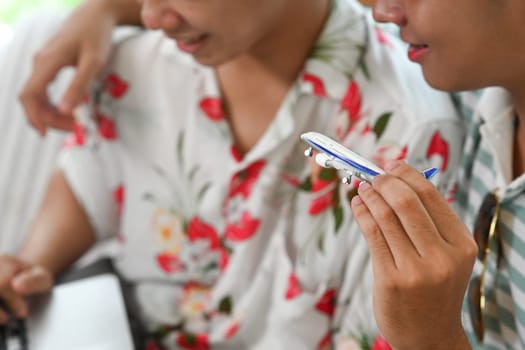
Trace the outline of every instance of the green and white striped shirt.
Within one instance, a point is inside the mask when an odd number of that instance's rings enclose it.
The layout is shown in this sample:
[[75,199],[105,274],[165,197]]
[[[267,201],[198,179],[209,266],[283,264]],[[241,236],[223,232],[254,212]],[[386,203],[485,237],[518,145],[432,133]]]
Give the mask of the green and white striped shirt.
[[[497,231],[500,237],[491,248],[485,280],[485,287],[487,302],[484,315],[485,327],[485,335],[483,344],[478,343],[472,327],[466,299],[463,309],[463,322],[474,349],[511,349],[516,350],[525,349],[525,175],[512,179],[512,162],[515,121],[514,113],[509,96],[500,88],[490,88],[483,93],[476,111],[472,116],[458,179],[455,206],[469,228],[473,229],[476,216],[484,196],[495,189],[500,199],[500,212],[497,224]],[[480,275],[482,265],[479,259],[475,264],[473,276]],[[502,255],[499,267],[495,265],[499,243]]]

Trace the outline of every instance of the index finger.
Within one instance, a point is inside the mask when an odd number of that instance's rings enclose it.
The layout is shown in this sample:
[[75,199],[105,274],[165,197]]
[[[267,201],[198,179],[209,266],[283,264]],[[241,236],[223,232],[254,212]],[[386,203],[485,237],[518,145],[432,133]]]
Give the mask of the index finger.
[[86,54],[82,54],[76,72],[65,93],[59,106],[60,113],[71,115],[74,109],[83,99],[89,90],[89,87],[97,74],[103,66],[103,62],[99,60],[94,56]]
[[460,227],[466,230],[465,226],[461,220],[454,212],[449,203],[443,197],[431,182],[427,180],[416,170],[404,162],[400,161],[396,161],[388,164],[385,168],[386,172],[401,179],[404,182],[417,194],[424,207],[429,209],[427,211],[442,238],[448,243],[456,243],[461,242],[463,236],[451,228],[456,227]]
[[32,71],[27,81],[21,91],[19,98],[29,121],[42,134],[44,134],[49,120],[59,117],[58,112],[51,103],[47,91],[47,87],[50,82],[54,80],[61,67],[52,60],[41,63],[41,59],[35,58]]

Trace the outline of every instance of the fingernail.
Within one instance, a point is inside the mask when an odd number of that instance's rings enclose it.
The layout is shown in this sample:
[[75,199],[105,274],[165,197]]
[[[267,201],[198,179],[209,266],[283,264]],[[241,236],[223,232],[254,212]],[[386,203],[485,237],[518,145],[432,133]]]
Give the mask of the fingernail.
[[59,111],[63,114],[70,114],[72,110],[72,104],[67,101],[62,101],[59,105],[58,107]]
[[396,168],[403,163],[399,160],[391,160],[386,163],[384,169],[387,170],[392,170]]
[[356,206],[359,205],[363,204],[363,202],[360,196],[358,195],[357,195],[353,197],[351,201],[351,204]]
[[361,193],[362,193],[370,189],[371,187],[371,186],[368,182],[364,181],[362,182],[361,182],[358,188],[358,192]]

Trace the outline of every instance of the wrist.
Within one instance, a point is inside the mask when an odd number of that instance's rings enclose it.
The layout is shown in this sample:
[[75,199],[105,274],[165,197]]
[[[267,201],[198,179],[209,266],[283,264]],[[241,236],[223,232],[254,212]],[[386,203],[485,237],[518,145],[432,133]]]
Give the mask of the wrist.
[[423,344],[420,344],[414,347],[400,348],[396,348],[392,347],[393,350],[419,350],[423,349],[442,350],[472,350],[472,347],[462,327],[456,334],[450,334],[436,341],[427,342]]

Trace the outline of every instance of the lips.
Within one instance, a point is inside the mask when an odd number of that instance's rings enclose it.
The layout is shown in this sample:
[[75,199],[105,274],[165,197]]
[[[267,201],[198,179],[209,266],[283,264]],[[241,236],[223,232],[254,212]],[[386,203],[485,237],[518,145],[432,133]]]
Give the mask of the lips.
[[186,45],[189,45],[194,44],[203,39],[206,35],[205,34],[201,34],[203,35],[189,37],[185,37],[169,36],[171,37],[176,40],[176,41]]
[[426,48],[429,46],[425,44],[410,44],[410,47],[416,49],[421,49]]
[[191,54],[195,53],[202,45],[208,37],[209,35],[203,34],[196,36],[179,36],[174,34],[166,33],[169,38],[174,39],[177,43],[178,48],[182,51]]
[[409,44],[408,53],[408,58],[412,61],[417,62],[421,60],[428,52],[429,50],[429,46],[425,44]]
[[179,33],[175,32],[165,31],[164,34],[168,37],[176,41],[185,45],[190,45],[202,40],[206,37],[206,34],[188,33]]

